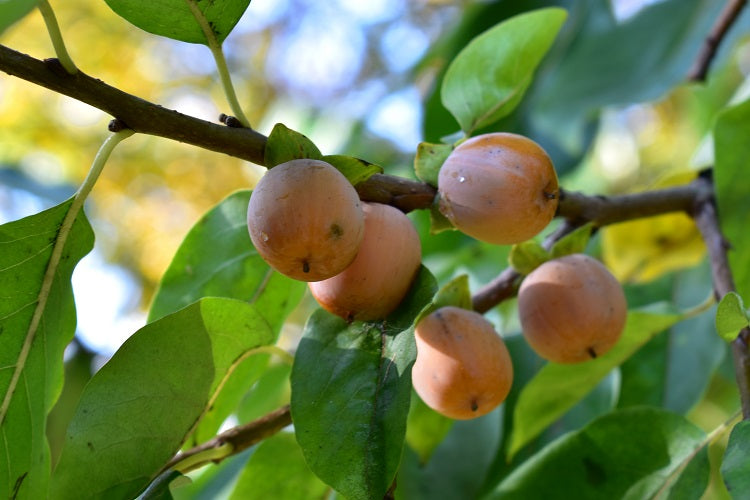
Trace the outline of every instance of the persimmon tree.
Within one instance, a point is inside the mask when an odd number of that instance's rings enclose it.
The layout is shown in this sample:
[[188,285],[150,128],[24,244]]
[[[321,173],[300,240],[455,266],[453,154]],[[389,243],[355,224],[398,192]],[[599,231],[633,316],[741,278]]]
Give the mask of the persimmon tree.
[[[280,123],[266,131],[255,130],[236,93],[222,45],[250,4],[249,0],[106,1],[124,21],[155,35],[209,47],[228,105],[215,124],[152,103],[81,71],[66,50],[61,29],[47,0],[8,0],[0,4],[0,32],[37,8],[43,15],[56,54],[49,58],[32,57],[0,44],[0,71],[90,105],[112,116],[109,132],[75,196],[39,213],[0,226],[0,496],[4,498],[205,498],[221,490],[235,498],[700,498],[706,491],[739,499],[750,490],[750,321],[742,299],[750,296],[750,242],[747,229],[747,159],[750,155],[750,106],[739,89],[734,102],[706,105],[709,158],[662,185],[617,195],[576,191],[579,177],[595,175],[581,167],[596,148],[595,133],[606,108],[658,100],[683,91],[687,105],[710,100],[711,67],[725,67],[746,22],[741,15],[745,1],[666,0],[621,23],[615,20],[606,1],[582,0],[484,3],[426,57],[446,61],[424,103],[426,141],[414,146],[412,173],[396,175],[393,167],[343,152],[322,152],[308,137]],[[95,242],[84,205],[109,157],[133,135],[152,135],[269,167],[301,159],[321,160],[337,168],[363,201],[390,205],[411,216],[419,231],[423,262],[402,301],[385,318],[356,320],[315,308],[307,319],[299,342],[290,353],[278,344],[280,333],[308,296],[307,284],[279,273],[254,249],[247,226],[251,188],[230,193],[190,228],[163,275],[149,309],[147,322],[87,381],[57,454],[50,451],[48,418],[64,386],[64,350],[73,340],[77,321],[70,275]],[[511,245],[481,243],[455,230],[441,209],[438,179],[443,162],[465,140],[489,132],[511,132],[529,137],[546,147],[559,176],[554,219],[537,237]],[[637,280],[615,268],[629,307],[622,337],[606,353],[575,364],[548,363],[535,354],[521,335],[515,298],[525,277],[550,260],[584,252],[613,266],[638,253]],[[415,323],[444,307],[470,309],[487,317],[501,334],[513,365],[512,388],[501,406],[480,418],[455,422],[429,408],[412,389],[411,370],[416,358]],[[735,413],[709,430],[695,424],[691,410],[707,397],[710,383],[731,373]],[[672,219],[657,230],[655,220],[678,213],[703,243],[697,264],[680,258],[682,222]],[[728,439],[724,452],[709,458],[709,445]],[[723,86],[738,89],[739,81],[717,75]]]

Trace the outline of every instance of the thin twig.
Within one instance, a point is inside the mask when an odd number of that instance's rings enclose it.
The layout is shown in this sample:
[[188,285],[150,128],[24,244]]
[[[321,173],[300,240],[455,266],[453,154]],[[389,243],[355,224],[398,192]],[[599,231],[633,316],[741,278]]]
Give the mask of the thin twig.
[[747,2],[746,0],[729,0],[725,6],[704,42],[697,58],[694,64],[689,71],[687,79],[690,81],[704,81],[720,44],[725,37],[730,28],[736,20]]
[[[184,473],[188,472],[208,463],[218,463],[227,458],[241,452],[267,438],[277,433],[292,423],[290,407],[286,405],[250,423],[232,428],[218,435],[212,439],[177,455],[168,462],[162,470],[174,469]],[[218,453],[209,453],[213,450],[222,450]]]

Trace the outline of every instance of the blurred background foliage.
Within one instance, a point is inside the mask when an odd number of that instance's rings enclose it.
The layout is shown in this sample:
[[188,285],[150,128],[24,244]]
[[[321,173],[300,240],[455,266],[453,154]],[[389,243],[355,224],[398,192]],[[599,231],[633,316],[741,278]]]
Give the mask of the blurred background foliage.
[[[387,173],[410,176],[414,151],[419,140],[437,142],[459,129],[440,102],[439,85],[447,64],[472,37],[515,13],[554,4],[568,8],[569,19],[518,110],[491,129],[519,132],[534,138],[550,152],[565,188],[603,194],[627,193],[685,182],[712,162],[711,143],[707,138],[718,111],[745,94],[750,70],[749,15],[746,11],[723,44],[706,84],[686,83],[686,75],[723,4],[714,0],[474,0],[386,0],[370,1],[254,0],[224,46],[241,104],[254,127],[267,135],[276,121],[307,134],[325,154],[344,153],[383,165]],[[94,190],[87,211],[97,234],[96,251],[81,263],[74,277],[83,360],[95,354],[110,355],[124,338],[145,323],[145,312],[160,278],[185,234],[204,212],[233,191],[254,186],[263,169],[237,159],[155,137],[135,136],[118,147]],[[17,79],[0,76],[0,223],[27,215],[68,198],[86,173],[112,118],[88,106]],[[227,109],[208,48],[167,40],[138,30],[113,13],[104,2],[52,1],[71,56],[82,71],[144,99],[214,122]],[[654,402],[687,413],[709,430],[734,410],[737,398],[726,350],[707,322],[698,317],[653,340],[619,371],[619,406]],[[692,221],[681,215],[669,215],[605,228],[592,240],[590,251],[600,256],[626,285],[631,307],[663,300],[689,306],[701,301],[711,290],[702,243]],[[507,248],[484,245],[452,231],[430,236],[428,213],[411,214],[423,237],[425,263],[441,282],[460,273],[469,273],[473,290],[506,268]],[[0,35],[0,43],[41,59],[54,56],[40,14],[35,11]],[[511,300],[488,314],[508,336],[518,332]],[[80,362],[69,364],[70,374],[82,372]],[[550,432],[558,434],[568,428],[563,421]],[[301,325],[307,315],[302,311],[292,317]],[[61,412],[74,395],[61,398]],[[612,399],[612,389],[604,389],[602,399]],[[588,419],[605,410],[584,412]],[[81,391],[73,382],[65,390]]]

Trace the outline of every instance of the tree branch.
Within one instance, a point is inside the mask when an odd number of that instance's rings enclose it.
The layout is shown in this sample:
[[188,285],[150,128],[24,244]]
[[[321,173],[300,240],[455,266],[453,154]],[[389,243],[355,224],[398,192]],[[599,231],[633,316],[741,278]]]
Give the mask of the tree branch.
[[[721,298],[728,293],[736,290],[727,255],[729,244],[721,232],[719,223],[711,184],[709,180],[701,178],[697,180],[703,182],[707,187],[696,200],[692,215],[706,245],[710,261],[714,290],[717,300]],[[740,395],[743,417],[750,420],[750,350],[749,346],[750,330],[746,326],[731,345],[736,378]]]
[[716,53],[721,42],[724,38],[729,29],[736,20],[747,2],[744,0],[729,0],[725,6],[704,42],[699,53],[698,57],[689,72],[687,79],[690,81],[704,81],[711,63]]

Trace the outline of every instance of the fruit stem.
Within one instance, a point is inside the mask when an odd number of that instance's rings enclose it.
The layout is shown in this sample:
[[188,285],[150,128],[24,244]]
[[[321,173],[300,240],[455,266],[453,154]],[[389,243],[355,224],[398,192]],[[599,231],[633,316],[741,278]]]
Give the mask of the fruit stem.
[[47,0],[38,0],[37,6],[43,18],[57,57],[66,72],[72,75],[78,73],[78,69],[74,63],[67,50],[56,17],[52,8]]

